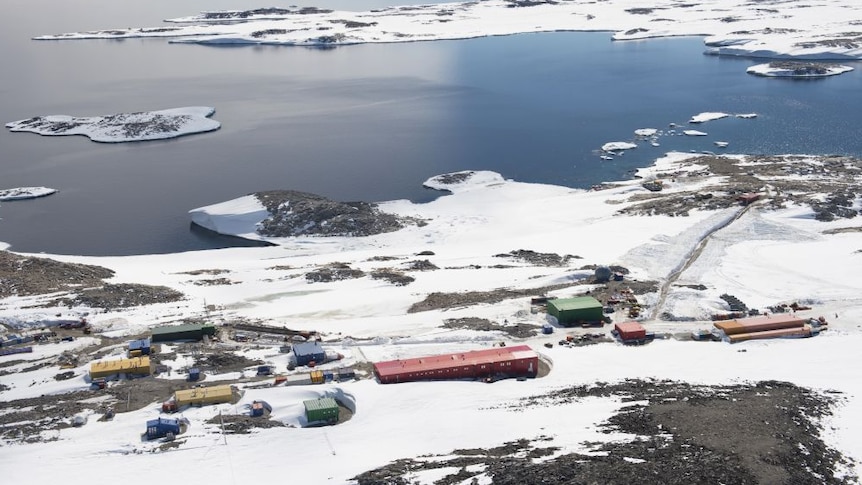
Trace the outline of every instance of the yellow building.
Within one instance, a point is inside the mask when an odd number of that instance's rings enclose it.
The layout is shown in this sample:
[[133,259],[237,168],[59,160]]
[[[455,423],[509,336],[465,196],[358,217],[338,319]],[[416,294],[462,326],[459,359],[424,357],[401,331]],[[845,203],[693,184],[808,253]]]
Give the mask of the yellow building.
[[116,360],[100,361],[91,363],[90,375],[91,379],[106,377],[116,374],[129,374],[145,376],[150,375],[152,371],[150,360],[148,356],[142,356],[133,358]]
[[219,386],[203,387],[176,391],[174,400],[177,407],[182,407],[186,405],[199,405],[225,403],[231,402],[233,398],[233,388],[229,385],[217,385]]

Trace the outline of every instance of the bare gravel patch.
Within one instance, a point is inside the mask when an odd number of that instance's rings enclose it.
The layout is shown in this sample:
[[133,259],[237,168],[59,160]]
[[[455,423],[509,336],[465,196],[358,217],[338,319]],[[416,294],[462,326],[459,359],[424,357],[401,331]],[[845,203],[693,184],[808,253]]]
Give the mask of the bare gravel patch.
[[848,484],[856,482],[857,477],[836,474],[837,466],[850,464],[839,452],[826,446],[820,437],[819,422],[840,399],[786,383],[772,381],[730,386],[697,386],[680,382],[628,380],[620,383],[573,387],[526,399],[510,406],[514,410],[527,406],[553,406],[590,397],[619,396],[625,402],[637,403],[623,408],[600,427],[609,432],[622,432],[637,435],[633,441],[594,444],[592,454],[571,453],[540,461],[534,460],[558,451],[556,447],[546,445],[548,438],[544,436],[507,443],[495,448],[455,450],[447,456],[403,459],[353,477],[361,485],[410,483],[408,473],[452,467],[458,470],[433,482],[444,485],[489,479],[495,484],[644,484],[651,485],[707,483],[742,484],[760,483],[779,484]]
[[452,329],[466,329],[478,331],[489,332],[493,331],[503,333],[515,338],[527,338],[536,336],[541,327],[538,325],[521,322],[510,323],[506,322],[502,324],[482,318],[472,317],[466,317],[464,318],[450,319],[444,320],[443,328]]

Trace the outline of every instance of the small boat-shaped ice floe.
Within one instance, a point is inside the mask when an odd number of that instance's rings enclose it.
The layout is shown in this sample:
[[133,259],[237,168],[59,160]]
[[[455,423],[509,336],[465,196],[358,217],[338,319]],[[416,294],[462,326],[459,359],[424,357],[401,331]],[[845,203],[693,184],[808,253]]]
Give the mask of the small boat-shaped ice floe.
[[42,187],[18,187],[20,188],[0,189],[0,201],[5,201],[29,199],[47,196],[56,193],[57,189]]

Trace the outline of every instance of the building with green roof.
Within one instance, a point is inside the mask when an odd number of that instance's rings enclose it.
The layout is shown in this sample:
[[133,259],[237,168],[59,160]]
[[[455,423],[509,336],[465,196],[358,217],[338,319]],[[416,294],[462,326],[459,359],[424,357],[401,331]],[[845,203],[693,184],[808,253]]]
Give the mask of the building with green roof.
[[555,317],[560,325],[568,326],[583,323],[595,323],[604,320],[602,303],[590,295],[570,298],[560,299],[552,299],[547,302],[547,313]]
[[156,327],[151,330],[151,342],[163,342],[181,340],[192,340],[197,341],[202,340],[205,335],[214,336],[216,332],[214,325],[206,324],[191,323],[179,325]]

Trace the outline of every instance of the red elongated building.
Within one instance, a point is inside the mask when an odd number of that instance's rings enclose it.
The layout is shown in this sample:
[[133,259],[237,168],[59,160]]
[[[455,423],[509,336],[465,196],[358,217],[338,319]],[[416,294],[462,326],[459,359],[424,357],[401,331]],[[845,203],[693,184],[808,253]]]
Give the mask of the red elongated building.
[[468,378],[505,377],[535,377],[538,371],[538,354],[526,345],[510,347],[496,347],[489,349],[381,362],[373,363],[374,373],[382,384],[427,380],[438,380]]
[[727,336],[738,334],[744,334],[784,329],[802,329],[809,319],[798,317],[794,314],[775,314],[715,322],[714,327],[722,331]]

